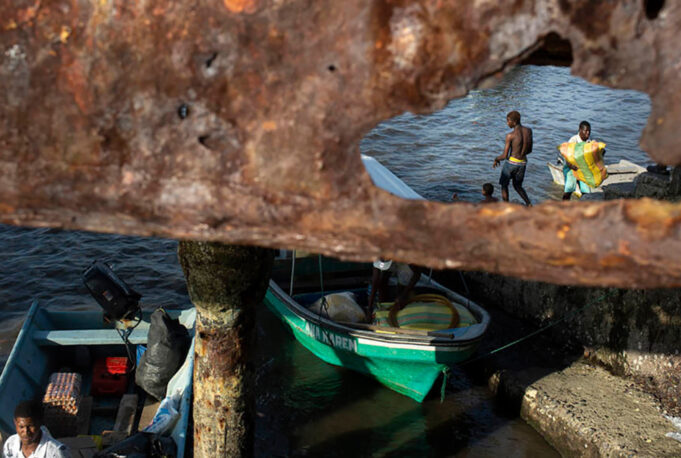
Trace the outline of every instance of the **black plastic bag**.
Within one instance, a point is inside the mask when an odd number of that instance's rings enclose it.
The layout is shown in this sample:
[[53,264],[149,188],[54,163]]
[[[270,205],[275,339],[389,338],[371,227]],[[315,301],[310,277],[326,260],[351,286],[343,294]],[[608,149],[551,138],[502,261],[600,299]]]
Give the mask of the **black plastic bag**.
[[165,397],[168,382],[181,366],[186,356],[189,344],[189,335],[187,329],[179,323],[177,319],[170,318],[165,310],[158,308],[151,316],[151,322],[148,336],[147,349],[141,358],[135,377],[136,384],[156,399],[161,400]]

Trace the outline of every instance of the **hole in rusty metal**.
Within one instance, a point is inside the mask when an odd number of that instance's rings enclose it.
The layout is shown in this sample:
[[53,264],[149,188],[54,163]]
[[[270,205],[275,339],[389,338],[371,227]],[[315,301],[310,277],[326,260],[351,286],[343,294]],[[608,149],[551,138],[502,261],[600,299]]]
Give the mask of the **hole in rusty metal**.
[[177,112],[180,119],[186,119],[189,115],[189,108],[187,104],[184,103],[179,106]]
[[644,5],[646,17],[651,20],[656,19],[664,6],[665,0],[644,0]]
[[205,64],[206,68],[210,68],[216,58],[218,54],[219,53],[215,52],[205,61]]
[[[360,149],[364,154],[375,158],[426,199],[439,202],[451,202],[454,193],[460,202],[479,203],[483,200],[481,187],[487,182],[494,186],[492,197],[501,199],[500,168],[492,168],[494,158],[503,153],[505,135],[510,131],[505,121],[508,111],[517,110],[521,113],[522,124],[534,130],[534,152],[528,156],[528,164],[523,186],[533,203],[558,200],[563,196],[565,175],[562,166],[556,164],[559,154],[558,147],[576,135],[581,121],[586,120],[592,124],[591,139],[607,143],[605,161],[613,175],[606,190],[601,186],[594,195],[580,200],[612,199],[633,197],[633,180],[652,160],[639,146],[639,139],[651,112],[650,98],[643,92],[614,89],[590,83],[572,74],[567,66],[523,65],[510,70],[494,87],[472,91],[464,97],[453,100],[441,111],[426,115],[405,113],[378,125],[361,140]],[[563,40],[558,58],[549,54],[554,47],[547,47],[547,61],[568,62],[572,60],[569,43]],[[510,202],[523,203],[513,187],[509,186]],[[560,39],[557,35],[548,41]]]
[[331,72],[334,72],[336,69],[335,64],[334,66],[333,64],[328,66],[328,70]]
[[571,66],[573,61],[572,52],[572,48],[570,42],[553,31],[541,39],[539,47],[520,63],[523,65],[549,65],[567,67]]
[[209,137],[209,135],[201,135],[203,136],[199,136],[198,139],[199,143],[203,145],[204,146],[208,147],[208,145],[206,143]]

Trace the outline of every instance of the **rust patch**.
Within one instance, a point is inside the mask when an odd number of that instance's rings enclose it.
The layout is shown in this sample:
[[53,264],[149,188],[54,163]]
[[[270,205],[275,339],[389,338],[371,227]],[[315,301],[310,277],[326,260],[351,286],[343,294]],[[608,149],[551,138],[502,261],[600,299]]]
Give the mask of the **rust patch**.
[[576,4],[571,14],[572,24],[582,30],[587,38],[594,40],[599,37],[608,33],[610,26],[610,22],[612,11],[617,5],[612,0],[583,0]]
[[254,13],[257,9],[257,0],[223,0],[224,5],[230,12],[235,13],[245,13],[250,14]]
[[652,238],[657,239],[669,236],[672,230],[678,231],[681,220],[681,209],[678,204],[667,203],[656,201],[649,199],[642,199],[638,204],[629,204],[625,207],[627,216],[636,226],[637,230],[648,238]]
[[247,362],[248,348],[242,346],[243,336],[239,326],[225,329],[220,327],[200,328],[202,346],[204,350],[201,356],[211,363],[211,370],[225,377],[229,377],[235,375],[240,369],[239,365]]

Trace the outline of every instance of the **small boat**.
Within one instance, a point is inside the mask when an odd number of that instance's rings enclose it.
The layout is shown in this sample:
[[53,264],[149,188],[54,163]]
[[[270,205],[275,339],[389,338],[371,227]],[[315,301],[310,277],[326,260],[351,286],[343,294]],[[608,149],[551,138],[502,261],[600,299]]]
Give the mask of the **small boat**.
[[[621,160],[617,163],[609,164],[605,165],[608,175],[601,185],[601,187],[611,184],[627,181],[632,181],[638,175],[646,171],[645,168],[627,160]],[[564,186],[565,182],[562,165],[550,162],[546,162],[552,177],[553,182],[561,186]],[[578,187],[573,193],[579,197],[581,193]]]
[[[490,322],[489,314],[479,305],[422,274],[413,291],[414,295],[436,295],[451,301],[458,313],[469,318],[467,323],[434,331],[409,327],[383,324],[340,321],[333,320],[327,315],[309,307],[329,293],[353,293],[359,307],[366,305],[368,283],[371,277],[372,263],[350,263],[323,256],[299,257],[294,253],[283,254],[278,261],[265,298],[265,304],[292,332],[299,343],[325,362],[358,371],[371,377],[388,387],[419,402],[423,401],[441,374],[447,374],[449,366],[465,361],[473,355],[487,330]],[[376,185],[404,198],[423,199],[419,195],[373,158],[362,156],[364,164]],[[391,278],[391,287],[396,289],[396,280]]]
[[[0,430],[5,438],[15,432],[13,417],[14,405],[21,400],[42,399],[52,373],[67,371],[80,374],[81,411],[87,396],[90,414],[85,421],[86,429],[72,432],[69,437],[83,434],[98,437],[105,430],[113,429],[121,396],[88,396],[93,385],[93,373],[94,361],[104,358],[127,357],[132,349],[125,346],[146,345],[150,322],[151,311],[143,311],[139,323],[127,333],[127,345],[122,339],[120,333],[126,331],[122,321],[106,323],[103,310],[81,311],[69,311],[41,307],[35,300],[29,310],[0,378]],[[187,438],[192,392],[192,375],[194,359],[194,325],[197,311],[193,308],[179,310],[165,309],[170,318],[176,318],[189,332],[192,342],[183,365],[169,384],[174,393],[182,393],[179,405],[179,416],[170,434],[177,447],[177,457],[183,457]],[[125,393],[131,393],[134,389],[134,374],[128,374]],[[139,424],[139,430],[146,425]]]

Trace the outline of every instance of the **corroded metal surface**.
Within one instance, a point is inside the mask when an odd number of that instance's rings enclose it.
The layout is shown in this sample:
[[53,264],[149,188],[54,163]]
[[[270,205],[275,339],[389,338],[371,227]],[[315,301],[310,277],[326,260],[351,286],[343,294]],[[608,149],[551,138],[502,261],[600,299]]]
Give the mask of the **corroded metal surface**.
[[194,457],[251,457],[253,449],[255,396],[255,370],[250,361],[255,337],[255,308],[261,303],[266,291],[272,267],[274,251],[255,247],[230,246],[218,243],[184,242],[179,244],[178,255],[185,276],[190,297],[197,309],[193,401]]
[[681,6],[677,2],[533,0],[498,1],[233,0],[190,2],[145,1],[3,0],[0,11],[0,222],[220,241],[276,247],[298,247],[348,258],[369,260],[380,254],[431,266],[484,270],[553,282],[641,287],[681,285],[681,206],[650,201],[579,204],[546,203],[529,210],[504,203],[482,209],[470,205],[403,202],[373,187],[360,162],[357,143],[376,123],[406,110],[428,112],[442,108],[449,99],[497,81],[501,73],[531,54],[551,31],[571,42],[573,72],[593,82],[648,92],[654,106],[641,143],[654,159],[670,164],[681,163],[676,130],[681,118],[681,81],[678,77],[681,48],[675,44],[681,20]]

